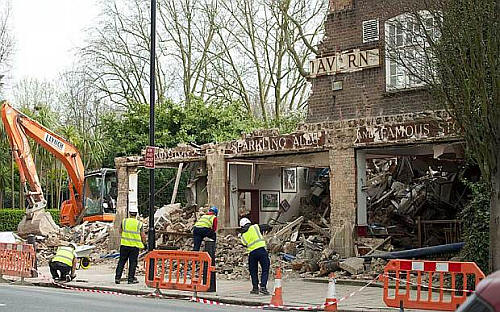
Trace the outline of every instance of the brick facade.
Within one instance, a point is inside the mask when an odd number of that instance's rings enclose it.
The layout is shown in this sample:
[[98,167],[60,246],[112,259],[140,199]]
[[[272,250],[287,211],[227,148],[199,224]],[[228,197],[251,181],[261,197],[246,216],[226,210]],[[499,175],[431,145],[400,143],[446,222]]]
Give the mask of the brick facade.
[[330,214],[330,220],[331,232],[333,240],[333,247],[341,256],[351,256],[353,252],[352,243],[349,238],[352,237],[352,228],[356,222],[356,174],[355,153],[354,148],[331,149],[329,152],[330,172],[330,203],[331,207]]
[[[355,72],[321,76],[311,78],[312,92],[308,102],[309,109],[307,122],[316,122],[328,120],[337,120],[417,112],[432,108],[430,98],[425,90],[410,90],[391,92],[386,92],[386,75],[384,55],[384,22],[391,18],[408,11],[409,9],[405,2],[414,3],[414,1],[391,0],[361,0],[351,1],[350,5],[344,0],[330,0],[330,8],[338,7],[337,2],[341,3],[342,8],[330,13],[325,22],[325,36],[322,42],[318,47],[320,52],[317,58],[332,55],[337,52],[355,49],[365,50],[377,48],[380,50],[380,66]],[[363,44],[362,31],[362,21],[378,19],[379,23],[379,40]],[[343,90],[332,91],[332,82],[343,80]]]

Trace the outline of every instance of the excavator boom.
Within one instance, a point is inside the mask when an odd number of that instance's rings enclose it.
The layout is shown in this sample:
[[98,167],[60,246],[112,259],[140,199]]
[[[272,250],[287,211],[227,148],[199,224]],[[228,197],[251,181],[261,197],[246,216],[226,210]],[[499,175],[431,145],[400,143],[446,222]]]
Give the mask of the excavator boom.
[[69,188],[70,192],[70,198],[66,205],[71,207],[73,215],[78,215],[82,209],[82,202],[80,198],[82,195],[84,183],[84,166],[77,148],[60,136],[56,134],[20,112],[4,101],[0,110],[4,126],[7,134],[14,158],[19,168],[21,181],[25,188],[29,206],[26,211],[26,215],[22,222],[19,224],[18,231],[20,235],[31,234],[36,234],[47,235],[60,229],[51,218],[49,213],[44,211],[46,203],[33,159],[28,140],[28,136],[60,160],[66,169],[70,178]]

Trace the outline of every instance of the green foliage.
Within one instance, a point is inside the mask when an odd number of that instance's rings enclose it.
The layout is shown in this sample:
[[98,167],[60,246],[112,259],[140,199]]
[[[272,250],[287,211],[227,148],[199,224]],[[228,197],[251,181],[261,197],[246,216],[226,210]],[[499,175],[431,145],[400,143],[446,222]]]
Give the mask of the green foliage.
[[[197,98],[192,98],[187,104],[177,103],[166,101],[158,103],[155,108],[155,140],[156,146],[165,147],[174,147],[180,143],[194,143],[199,145],[212,142],[222,142],[239,138],[242,132],[250,132],[255,129],[267,127],[263,121],[250,117],[238,102],[228,103],[212,102],[206,103]],[[131,155],[139,155],[144,148],[149,144],[149,104],[136,104],[131,106],[130,110],[119,116],[115,113],[109,113],[101,119],[102,128],[104,132],[104,140],[110,151],[104,161],[103,167],[114,167],[114,158],[118,156]],[[155,176],[156,190],[163,188],[156,196],[156,205],[160,206],[170,202],[174,183],[164,186],[176,176],[176,169],[156,170]],[[274,122],[269,126],[279,128],[283,134],[294,131],[298,122],[304,119],[304,114],[292,114]],[[147,207],[149,175],[147,171],[139,173],[139,190],[138,198],[141,211]],[[184,202],[184,193],[188,179],[187,175],[183,174],[179,186],[177,202]]]
[[[20,209],[0,209],[0,231],[17,231],[17,227],[20,222],[24,216],[25,211]],[[55,209],[49,209],[48,212],[50,212],[55,222],[59,225],[59,210]]]
[[489,251],[489,230],[490,208],[490,187],[486,182],[482,181],[475,183],[464,181],[472,192],[472,199],[464,208],[460,213],[460,217],[462,221],[462,236],[466,244],[462,251],[462,257],[467,261],[474,261],[487,275],[489,271],[488,267]]
[[17,226],[22,219],[24,215],[24,210],[14,209],[4,209],[0,210],[0,231],[15,231],[17,230]]

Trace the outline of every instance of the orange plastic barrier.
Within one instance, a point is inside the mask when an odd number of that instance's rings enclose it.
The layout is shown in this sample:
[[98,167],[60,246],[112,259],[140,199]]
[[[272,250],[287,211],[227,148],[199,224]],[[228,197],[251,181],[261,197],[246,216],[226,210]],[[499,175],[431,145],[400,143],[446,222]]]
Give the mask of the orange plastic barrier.
[[[458,306],[466,300],[467,295],[473,292],[476,286],[485,276],[475,263],[469,262],[424,261],[414,260],[390,260],[386,266],[382,277],[384,281],[383,299],[387,306],[399,308],[401,303],[404,308],[410,308],[430,310],[454,311]],[[391,288],[389,284],[390,281],[394,282]]]
[[[148,287],[164,289],[171,289],[203,292],[208,290],[210,286],[211,276],[211,272],[215,270],[211,265],[211,258],[207,252],[185,251],[154,250],[145,256],[146,274],[146,280],[145,282]],[[151,263],[153,263],[154,273],[151,280],[149,270]]]
[[36,268],[36,254],[32,245],[26,244],[18,244],[0,243],[0,275],[18,276],[23,278],[28,277],[37,277]]

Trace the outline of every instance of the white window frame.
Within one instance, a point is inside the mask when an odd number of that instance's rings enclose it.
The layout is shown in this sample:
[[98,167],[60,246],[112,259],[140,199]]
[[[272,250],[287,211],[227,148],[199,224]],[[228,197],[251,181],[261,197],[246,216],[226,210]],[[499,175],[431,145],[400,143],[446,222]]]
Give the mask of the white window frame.
[[[405,13],[387,20],[384,25],[385,33],[385,59],[386,81],[386,91],[393,91],[416,88],[425,86],[425,82],[416,77],[412,72],[418,72],[421,76],[423,71],[427,69],[426,65],[429,57],[427,47],[429,46],[423,35],[419,36],[415,36],[415,34],[424,33],[419,30],[419,26],[413,15]],[[417,12],[425,19],[431,19],[432,23],[433,39],[437,39],[438,35],[434,27],[434,16],[428,11]]]

